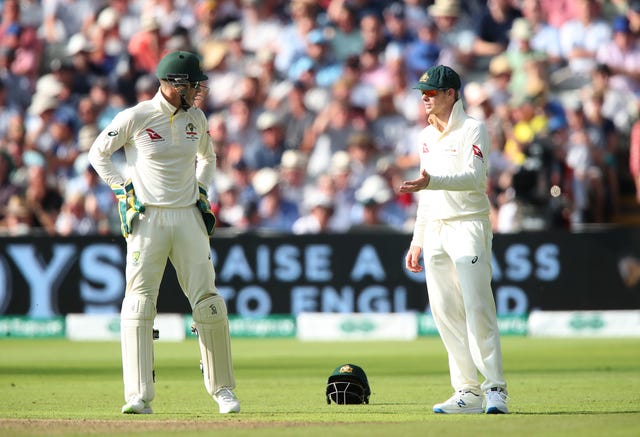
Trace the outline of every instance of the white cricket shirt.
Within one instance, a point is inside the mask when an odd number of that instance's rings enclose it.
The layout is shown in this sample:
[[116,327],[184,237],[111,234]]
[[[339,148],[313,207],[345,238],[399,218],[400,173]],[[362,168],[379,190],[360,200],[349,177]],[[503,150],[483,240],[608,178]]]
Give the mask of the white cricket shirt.
[[419,191],[418,208],[412,243],[410,244],[422,247],[425,226],[428,221],[445,220],[488,219],[490,207],[486,192],[488,171],[489,136],[483,123],[469,116],[464,112],[462,101],[458,100],[454,105],[446,129],[442,132],[430,125],[424,128],[418,136],[421,167],[430,174],[430,183],[426,189]]
[[108,184],[122,184],[125,180],[111,161],[111,155],[120,148],[124,147],[127,174],[131,177],[138,200],[145,205],[167,207],[183,207],[194,205],[198,197],[198,181],[208,188],[212,184],[216,163],[216,159],[211,138],[208,134],[208,125],[205,114],[198,108],[181,109],[177,111],[159,92],[150,100],[141,102],[134,106],[120,112],[95,140],[89,152],[89,160],[103,180]]

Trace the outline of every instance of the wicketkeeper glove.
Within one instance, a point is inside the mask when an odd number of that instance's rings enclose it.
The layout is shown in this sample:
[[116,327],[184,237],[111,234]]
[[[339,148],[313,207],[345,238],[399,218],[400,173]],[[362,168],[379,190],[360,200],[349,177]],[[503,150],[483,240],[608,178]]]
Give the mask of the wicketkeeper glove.
[[215,215],[211,209],[207,191],[203,185],[199,183],[198,185],[199,191],[199,197],[196,204],[202,215],[203,219],[208,235],[213,235],[217,219]]
[[121,233],[126,238],[132,233],[133,221],[139,214],[145,211],[145,206],[137,200],[131,179],[127,179],[124,185],[114,184],[111,185],[111,189],[115,194],[118,201],[118,210],[121,223]]

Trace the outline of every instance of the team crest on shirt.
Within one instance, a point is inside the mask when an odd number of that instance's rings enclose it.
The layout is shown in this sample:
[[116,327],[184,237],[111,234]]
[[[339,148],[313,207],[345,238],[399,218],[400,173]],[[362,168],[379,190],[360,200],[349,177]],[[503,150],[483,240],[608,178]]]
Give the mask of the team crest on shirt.
[[197,140],[198,138],[198,133],[196,129],[196,126],[192,123],[190,122],[186,124],[185,129],[186,138],[189,140]]
[[136,265],[139,264],[140,258],[140,251],[134,251],[132,254],[132,264]]
[[429,149],[427,144],[425,143],[423,143],[422,146],[422,153],[427,154],[425,153],[429,153]]
[[145,131],[149,137],[149,138],[152,142],[159,141],[163,141],[164,139],[163,137],[152,129],[148,128],[146,128]]
[[484,159],[483,153],[482,152],[479,146],[475,145],[472,146],[474,156],[482,160]]

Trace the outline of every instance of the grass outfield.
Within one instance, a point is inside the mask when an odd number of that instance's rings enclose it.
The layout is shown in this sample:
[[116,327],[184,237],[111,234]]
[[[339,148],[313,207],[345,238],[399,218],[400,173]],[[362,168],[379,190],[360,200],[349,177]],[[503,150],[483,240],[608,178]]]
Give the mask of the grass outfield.
[[[537,339],[517,337],[503,337],[505,371],[511,396],[510,415],[479,415],[451,416],[432,414],[431,406],[451,396],[445,352],[438,338],[425,338],[410,342],[304,343],[290,339],[232,339],[237,383],[236,391],[242,402],[242,413],[235,415],[219,415],[215,404],[206,394],[200,375],[198,344],[192,339],[179,343],[155,342],[157,382],[153,416],[124,416],[118,412],[123,403],[119,343],[70,342],[65,340],[0,340],[0,436],[138,435],[225,436],[422,436],[459,435],[469,432],[479,436],[640,436],[640,339]],[[327,405],[324,396],[326,379],[336,366],[347,362],[358,364],[367,372],[372,390],[371,404],[350,406]]]

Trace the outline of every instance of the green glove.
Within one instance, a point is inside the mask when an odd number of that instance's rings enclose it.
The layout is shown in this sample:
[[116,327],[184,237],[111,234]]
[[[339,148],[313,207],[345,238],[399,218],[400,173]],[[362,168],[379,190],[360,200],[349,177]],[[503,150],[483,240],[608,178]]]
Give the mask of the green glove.
[[126,239],[132,232],[133,221],[140,213],[145,211],[144,205],[138,201],[135,195],[134,188],[131,180],[129,178],[124,185],[112,184],[111,189],[115,194],[118,201],[118,210],[121,222],[121,230],[122,234]]
[[207,191],[203,185],[199,183],[198,185],[199,191],[199,197],[196,204],[202,215],[204,222],[208,235],[213,235],[217,219],[215,215],[212,211],[210,207],[210,203],[208,199],[208,195]]

